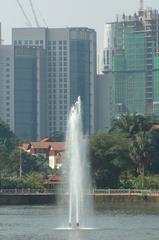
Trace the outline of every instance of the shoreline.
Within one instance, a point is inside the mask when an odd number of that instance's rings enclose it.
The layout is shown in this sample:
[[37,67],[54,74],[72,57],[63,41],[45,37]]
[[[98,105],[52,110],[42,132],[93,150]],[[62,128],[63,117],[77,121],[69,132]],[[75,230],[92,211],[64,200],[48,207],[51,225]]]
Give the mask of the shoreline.
[[[32,205],[41,204],[39,205],[48,204],[57,204],[59,197],[59,196],[63,195],[63,199],[66,199],[68,195],[66,194],[48,193],[44,192],[40,193],[31,193],[23,192],[25,193],[19,192],[21,193],[0,193],[0,206],[3,205]],[[159,194],[150,194],[135,192],[137,193],[94,193],[89,195],[97,205],[102,205],[108,203],[141,203],[141,204],[146,202],[147,204],[152,203],[159,205]]]

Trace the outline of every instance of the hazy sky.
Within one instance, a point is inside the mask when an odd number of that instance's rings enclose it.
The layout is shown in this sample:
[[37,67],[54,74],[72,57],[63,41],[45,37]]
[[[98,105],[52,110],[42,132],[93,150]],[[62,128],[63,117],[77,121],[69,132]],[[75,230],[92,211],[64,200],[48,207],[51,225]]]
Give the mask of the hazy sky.
[[[44,18],[49,28],[50,27],[67,27],[65,26],[74,27],[87,27],[92,28],[96,30],[98,35],[98,46],[102,46],[102,37],[104,26],[106,22],[114,21],[117,14],[121,14],[124,12],[128,14],[132,14],[139,9],[139,0],[32,0],[36,10],[37,16],[41,26],[45,26],[43,20]],[[16,0],[0,0],[0,21],[2,24],[2,38],[4,41],[4,43],[11,43],[11,29],[14,27],[23,27],[27,26],[26,21],[18,5]],[[29,5],[29,0],[19,0],[23,6],[26,13],[32,22],[34,27],[35,25],[30,6]],[[159,0],[144,0],[144,7],[150,7],[155,8],[159,10]]]

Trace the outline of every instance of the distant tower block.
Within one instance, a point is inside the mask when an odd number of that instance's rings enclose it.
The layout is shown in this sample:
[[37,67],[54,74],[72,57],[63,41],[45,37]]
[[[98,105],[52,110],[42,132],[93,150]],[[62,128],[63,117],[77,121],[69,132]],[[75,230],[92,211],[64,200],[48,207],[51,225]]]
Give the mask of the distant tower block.
[[140,0],[140,11],[143,11],[144,7],[144,0]]

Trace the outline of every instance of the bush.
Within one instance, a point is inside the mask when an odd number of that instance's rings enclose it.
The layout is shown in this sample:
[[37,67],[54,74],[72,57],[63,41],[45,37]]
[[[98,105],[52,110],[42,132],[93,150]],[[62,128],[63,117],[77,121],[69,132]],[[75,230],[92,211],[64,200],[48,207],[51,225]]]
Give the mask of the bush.
[[1,177],[0,180],[0,188],[3,189],[25,189],[29,188],[34,189],[40,189],[44,188],[44,181],[43,177],[39,174],[34,173],[26,177],[21,178],[19,177]]
[[145,177],[139,176],[133,179],[132,182],[132,187],[135,189],[151,189],[155,190],[159,189],[159,176],[157,175],[153,176],[151,176]]

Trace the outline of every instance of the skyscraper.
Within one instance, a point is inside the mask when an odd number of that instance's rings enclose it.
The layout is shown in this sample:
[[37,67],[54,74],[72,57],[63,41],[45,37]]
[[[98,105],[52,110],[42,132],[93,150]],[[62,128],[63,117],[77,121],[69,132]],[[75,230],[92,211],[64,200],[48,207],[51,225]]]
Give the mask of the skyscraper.
[[0,48],[0,117],[3,121],[9,125],[12,131],[14,131],[14,50],[12,46],[6,45],[1,45]]
[[46,135],[46,95],[45,72],[45,54],[42,48],[15,46],[14,49],[14,106],[15,132],[17,136],[23,139],[34,140],[44,138]]
[[116,114],[124,112],[135,112],[152,114],[156,112],[158,108],[159,94],[158,95],[159,73],[159,15],[157,10],[148,9],[144,10],[141,6],[140,10],[132,16],[126,16],[124,13],[123,16],[117,18],[115,22],[106,24],[104,58],[104,70],[112,71],[113,76],[114,108],[114,113]]
[[83,107],[83,124],[85,133],[89,133],[94,132],[94,83],[96,75],[96,34],[94,30],[86,28],[63,28],[59,29],[35,28],[20,28],[18,29],[13,29],[13,42],[14,46],[24,46],[28,48],[32,47],[37,48],[43,48],[46,55],[46,71],[47,99],[46,107],[47,111],[47,128],[46,135],[51,135],[55,132],[65,132],[68,112],[71,106],[76,100],[78,96],[81,96]]

